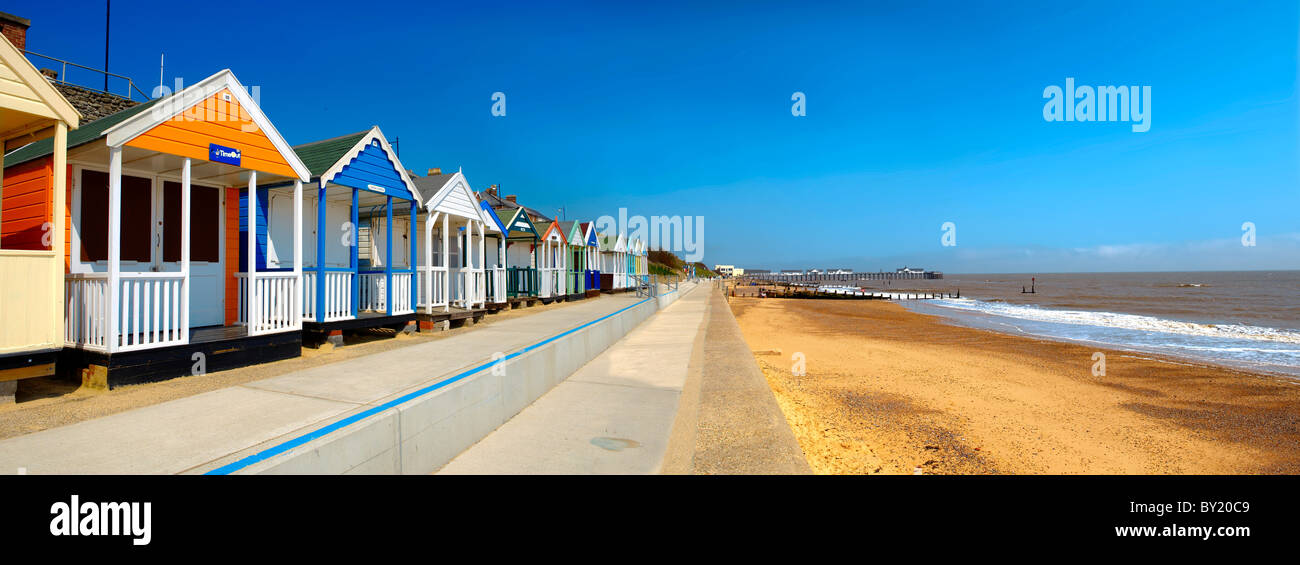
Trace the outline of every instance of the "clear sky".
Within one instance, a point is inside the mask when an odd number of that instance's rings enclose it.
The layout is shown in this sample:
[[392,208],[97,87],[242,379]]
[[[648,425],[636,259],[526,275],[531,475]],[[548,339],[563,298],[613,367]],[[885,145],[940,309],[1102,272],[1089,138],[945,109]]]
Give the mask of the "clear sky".
[[[842,267],[871,270],[909,265],[959,272],[1256,269],[1300,268],[1300,112],[1296,111],[1298,9],[1295,2],[856,2],[840,6],[807,2],[623,5],[632,3],[314,2],[307,5],[233,1],[193,7],[114,1],[110,70],[156,86],[160,53],[166,53],[166,82],[193,82],[230,67],[245,85],[260,85],[263,110],[294,145],[379,125],[390,139],[400,138],[401,160],[412,170],[462,167],[476,189],[496,182],[526,204],[550,213],[563,205],[567,219],[592,219],[627,207],[630,214],[704,217],[704,261],[753,267]],[[3,10],[32,19],[28,49],[93,66],[103,66],[103,2],[27,2]],[[1044,121],[1045,87],[1078,84],[1151,86],[1150,131],[1134,134],[1129,123]],[[506,93],[506,117],[491,116],[492,92]],[[806,94],[806,117],[791,116],[791,94]],[[943,223],[955,223],[957,246],[941,246]],[[1256,246],[1241,245],[1244,222],[1256,225]]]

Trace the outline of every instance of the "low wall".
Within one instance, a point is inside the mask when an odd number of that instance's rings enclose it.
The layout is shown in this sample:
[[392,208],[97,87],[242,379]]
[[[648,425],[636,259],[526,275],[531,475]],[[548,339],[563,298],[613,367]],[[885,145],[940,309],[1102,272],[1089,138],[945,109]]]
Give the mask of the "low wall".
[[513,417],[662,308],[693,288],[683,284],[679,291],[665,293],[507,355],[500,363],[486,362],[438,382],[454,382],[396,404],[391,408],[351,423],[327,435],[236,471],[247,474],[426,474],[436,470]]

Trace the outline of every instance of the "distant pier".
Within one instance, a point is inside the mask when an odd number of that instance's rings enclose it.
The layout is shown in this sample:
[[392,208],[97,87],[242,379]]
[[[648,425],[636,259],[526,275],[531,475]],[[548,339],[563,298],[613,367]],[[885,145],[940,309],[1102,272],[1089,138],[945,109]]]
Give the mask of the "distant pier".
[[943,273],[936,271],[910,271],[906,272],[824,273],[747,273],[733,278],[743,282],[794,283],[816,283],[820,284],[842,282],[893,280],[934,280],[943,279]]

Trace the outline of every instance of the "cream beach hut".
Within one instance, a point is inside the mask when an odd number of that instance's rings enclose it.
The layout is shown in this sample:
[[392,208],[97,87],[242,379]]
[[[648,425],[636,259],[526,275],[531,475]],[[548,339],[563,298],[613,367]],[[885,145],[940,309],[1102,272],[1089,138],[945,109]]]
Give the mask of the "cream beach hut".
[[12,401],[20,378],[54,375],[58,353],[64,343],[64,278],[66,247],[67,140],[70,129],[77,128],[82,117],[7,38],[0,40],[0,167],[4,164],[2,153],[38,141],[46,141],[50,148],[48,157],[20,170],[6,171],[0,182],[0,310],[4,317],[0,331],[0,403]]

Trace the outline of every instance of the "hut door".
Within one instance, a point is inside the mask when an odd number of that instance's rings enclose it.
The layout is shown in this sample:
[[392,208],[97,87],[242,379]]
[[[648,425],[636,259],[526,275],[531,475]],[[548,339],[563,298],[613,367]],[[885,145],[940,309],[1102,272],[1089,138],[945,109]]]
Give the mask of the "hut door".
[[[191,185],[190,243],[190,328],[224,324],[224,263],[221,251],[222,229],[222,191],[214,187]],[[154,254],[156,271],[177,272],[181,271],[182,229],[181,183],[171,181],[162,181],[158,209],[155,213],[157,230],[155,240],[159,244]]]

